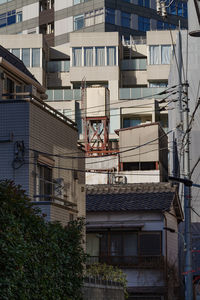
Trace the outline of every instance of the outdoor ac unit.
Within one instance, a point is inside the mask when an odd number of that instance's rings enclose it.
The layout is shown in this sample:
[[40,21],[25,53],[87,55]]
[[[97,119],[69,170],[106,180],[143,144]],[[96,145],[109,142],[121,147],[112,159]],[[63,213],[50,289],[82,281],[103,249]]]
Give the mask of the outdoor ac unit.
[[64,180],[63,178],[58,178],[54,180],[54,196],[59,198],[64,199],[64,189],[65,191],[64,186],[65,188]]
[[115,184],[126,184],[127,182],[127,177],[126,176],[118,175],[120,176],[115,176]]

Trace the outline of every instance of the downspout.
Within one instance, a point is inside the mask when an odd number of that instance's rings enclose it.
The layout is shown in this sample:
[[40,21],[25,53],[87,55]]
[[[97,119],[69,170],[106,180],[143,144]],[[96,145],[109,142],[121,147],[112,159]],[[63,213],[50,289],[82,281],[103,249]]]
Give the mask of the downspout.
[[[168,274],[167,276],[168,272],[167,263],[168,261],[167,248],[168,250],[167,245],[167,230],[165,233],[165,277],[167,284],[168,282]],[[167,227],[167,219],[165,215],[165,211],[163,211],[163,215],[165,220],[165,227]],[[167,286],[168,288],[168,283]]]

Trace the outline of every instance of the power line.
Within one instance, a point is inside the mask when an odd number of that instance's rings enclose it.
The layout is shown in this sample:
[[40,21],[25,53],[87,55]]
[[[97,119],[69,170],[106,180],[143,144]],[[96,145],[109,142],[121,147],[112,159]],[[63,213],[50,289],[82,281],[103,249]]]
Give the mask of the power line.
[[[33,152],[49,156],[58,157],[66,159],[84,159],[89,157],[87,156],[63,156],[59,154],[54,154],[40,151],[35,149],[29,148],[26,149],[32,151],[34,151]],[[136,150],[153,142],[159,140],[165,136],[169,134],[175,130],[177,128],[175,128],[165,133],[159,137],[145,143],[141,145],[124,150],[118,152],[118,154],[125,153],[131,151]],[[116,155],[116,153],[112,153],[110,154],[100,156],[102,157],[106,157]],[[99,156],[92,156],[89,158],[96,158]]]

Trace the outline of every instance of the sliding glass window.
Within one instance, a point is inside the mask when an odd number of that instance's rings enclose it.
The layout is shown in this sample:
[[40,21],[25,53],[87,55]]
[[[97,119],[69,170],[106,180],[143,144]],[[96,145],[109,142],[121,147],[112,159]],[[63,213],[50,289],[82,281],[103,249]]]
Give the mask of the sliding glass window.
[[96,53],[96,66],[104,66],[105,64],[105,48],[103,47],[96,47],[95,51]]
[[93,66],[93,48],[91,47],[85,47],[84,50],[84,66]]

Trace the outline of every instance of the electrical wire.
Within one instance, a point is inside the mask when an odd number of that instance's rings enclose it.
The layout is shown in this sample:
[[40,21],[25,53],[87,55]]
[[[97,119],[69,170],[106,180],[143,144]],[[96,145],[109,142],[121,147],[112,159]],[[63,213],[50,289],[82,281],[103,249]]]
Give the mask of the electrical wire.
[[[159,101],[158,99],[157,102],[160,103],[161,103],[169,97],[177,93],[178,91],[173,90],[167,92],[167,89],[157,94],[155,94],[151,96],[146,96],[139,98],[135,99],[121,100],[117,102],[114,102],[107,104],[107,107],[110,107],[117,104],[120,105],[126,102],[136,101],[139,100],[143,100],[151,98],[156,95],[160,95],[164,94],[171,93],[163,99]],[[105,107],[105,106],[103,103],[102,105],[92,106],[89,108],[87,108],[91,114],[94,113],[104,112],[104,110],[93,110],[92,112],[91,107],[92,109],[96,108]],[[143,104],[139,104],[132,106],[124,107],[120,106],[120,108],[128,108],[145,107],[145,106],[144,102]],[[74,113],[77,111],[75,110],[71,110],[69,116],[66,116],[69,118],[77,115]],[[86,110],[86,108],[83,108],[79,109],[79,114],[81,114],[81,110],[82,111]],[[155,102],[150,102],[145,105],[155,104],[153,103]],[[175,89],[178,85],[176,85],[172,87]],[[116,109],[118,108],[117,106]],[[169,89],[171,89],[170,87]]]
[[[35,149],[29,148],[25,149],[33,152],[45,155],[56,157],[58,157],[66,159],[84,159],[88,157],[89,156],[63,156],[59,154],[54,154],[40,151]],[[165,136],[169,134],[175,130],[177,128],[173,128],[173,129],[164,134],[159,137],[149,141],[141,145],[124,150],[118,152],[118,154],[125,153],[131,151],[136,150],[153,142],[161,139]],[[112,153],[110,154],[100,156],[102,157],[106,157],[116,155],[116,153]],[[97,156],[92,156],[89,158],[97,158]]]

